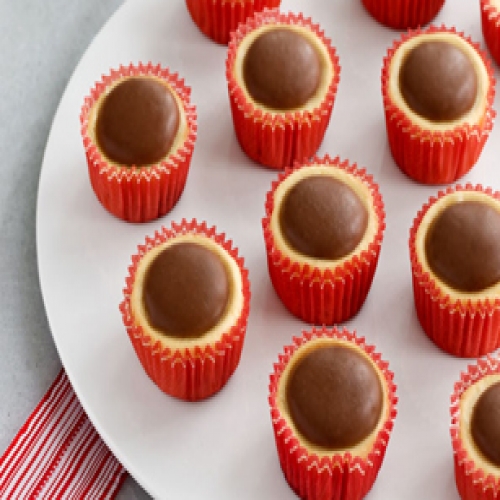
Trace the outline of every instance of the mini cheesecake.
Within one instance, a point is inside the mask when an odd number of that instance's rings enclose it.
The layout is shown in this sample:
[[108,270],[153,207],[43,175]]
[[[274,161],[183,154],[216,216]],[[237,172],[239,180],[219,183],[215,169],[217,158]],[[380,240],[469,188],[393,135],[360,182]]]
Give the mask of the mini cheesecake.
[[414,287],[415,301],[418,316],[425,332],[442,349],[457,356],[476,357],[492,351],[500,346],[500,236],[500,199],[498,194],[478,187],[468,186],[464,188],[459,186],[441,193],[430,201],[417,216],[410,234],[410,249]]
[[275,10],[266,10],[250,18],[234,32],[228,50],[226,73],[235,132],[242,148],[251,159],[268,167],[281,168],[292,165],[294,161],[302,161],[314,155],[321,143],[330,118],[340,74],[340,68],[334,48],[317,25],[300,15],[282,14]]
[[441,9],[446,0],[362,0],[363,5],[373,18],[382,24],[395,29],[402,29],[417,28],[427,24],[434,19]]
[[196,111],[189,101],[190,91],[178,77],[159,67],[139,65],[121,68],[97,84],[90,97],[86,99],[81,115],[82,129],[91,183],[95,193],[103,206],[116,216],[131,222],[144,222],[164,215],[176,204],[184,187],[196,136]]
[[243,22],[257,12],[259,12],[266,8],[278,8],[282,0],[186,0],[186,4],[190,15],[193,21],[204,34],[213,40],[218,43],[224,44],[228,43],[232,32],[236,30],[239,24]]
[[500,64],[500,0],[480,0],[481,10],[481,14],[482,30],[485,41],[491,55],[499,66]]
[[494,500],[500,498],[500,373],[498,357],[488,357],[478,361],[477,365],[469,366],[467,373],[462,374],[461,380],[456,384],[452,399],[451,410],[452,420],[451,431],[455,460],[455,474],[458,490],[463,500]]
[[[244,339],[248,314],[249,288],[247,273],[235,250],[220,236],[193,221],[189,224],[184,222],[179,226],[156,234],[153,242],[139,248],[139,254],[134,257],[124,301],[121,307],[130,338],[148,374],[167,393],[184,399],[195,400],[210,396],[223,386],[238,364]],[[157,362],[159,369],[153,367]]]
[[286,307],[299,318],[314,324],[334,324],[348,319],[358,312],[369,291],[377,263],[383,235],[385,215],[381,195],[371,177],[354,165],[325,157],[288,170],[278,178],[267,195],[266,214],[263,224],[270,277],[276,292]]
[[476,163],[492,127],[494,114],[492,107],[495,89],[491,65],[477,46],[453,29],[431,27],[425,31],[418,30],[405,35],[390,50],[384,61],[382,76],[382,89],[389,142],[394,159],[401,170],[414,180],[428,184],[451,183],[465,174]]
[[[312,500],[324,498],[337,498],[341,500],[351,500],[363,498],[372,486],[381,465],[396,412],[395,386],[392,381],[392,373],[387,370],[387,365],[365,345],[363,340],[346,331],[323,329],[305,333],[301,338],[294,339],[294,344],[286,348],[271,378],[270,391],[271,413],[280,460],[286,478],[290,485],[301,498]],[[329,491],[344,491],[341,496],[325,493]]]

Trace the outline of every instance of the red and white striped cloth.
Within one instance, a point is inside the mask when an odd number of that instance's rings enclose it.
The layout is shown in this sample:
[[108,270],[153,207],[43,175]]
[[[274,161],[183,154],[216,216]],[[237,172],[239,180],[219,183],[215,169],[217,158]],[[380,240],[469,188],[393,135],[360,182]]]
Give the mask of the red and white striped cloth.
[[80,404],[64,371],[61,372],[0,459],[0,496],[1,500],[14,499],[113,499],[126,476],[126,471],[105,445],[93,427]]

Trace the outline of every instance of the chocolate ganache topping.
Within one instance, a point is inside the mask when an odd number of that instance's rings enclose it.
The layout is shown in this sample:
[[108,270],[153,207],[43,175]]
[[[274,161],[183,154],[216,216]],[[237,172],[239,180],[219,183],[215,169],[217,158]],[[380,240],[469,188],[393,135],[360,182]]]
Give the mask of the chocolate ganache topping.
[[226,310],[230,293],[230,283],[225,265],[217,254],[201,244],[189,242],[181,242],[168,247],[155,258],[146,273],[143,291],[143,300],[148,320],[152,327],[170,336],[180,338],[196,338],[201,336],[217,324]]
[[477,76],[473,64],[467,55],[456,45],[443,41],[426,41],[413,48],[402,63],[399,78],[400,88],[403,98],[412,110],[423,117],[436,122],[443,122],[457,120],[472,108],[476,99],[477,91]]
[[287,242],[297,251],[307,256],[319,259],[332,260],[342,258],[354,250],[365,234],[368,222],[368,213],[364,204],[353,190],[343,182],[328,175],[317,175],[304,178],[292,187],[286,195],[282,203],[279,219],[282,233]]
[[495,465],[500,467],[500,382],[497,382],[484,391],[484,392],[479,398],[473,410],[471,422],[471,433],[474,441],[479,449],[485,457]]
[[380,380],[373,366],[365,357],[351,348],[339,345],[317,347],[302,357],[293,368],[289,378],[286,390],[286,399],[290,415],[301,435],[311,443],[329,449],[337,450],[355,446],[370,434],[376,427],[381,415],[383,404],[383,392]]
[[321,63],[320,58],[313,44],[304,36],[294,30],[283,28],[276,28],[262,34],[251,44],[245,56],[243,64],[243,78],[248,91],[255,101],[273,109],[282,110],[294,109],[303,105],[313,96],[317,89],[321,78]]
[[96,124],[96,139],[103,154],[111,160],[119,164],[129,166],[135,165],[139,166],[151,164],[159,161],[168,154],[173,143],[179,126],[179,111],[175,98],[169,88],[156,79],[145,77],[131,77],[116,85],[104,99],[98,113]]
[[428,263],[432,271],[443,281],[456,290],[467,292],[478,292],[500,281],[500,212],[488,204],[475,201],[463,201],[448,206],[437,216],[430,226],[425,241],[425,250]]

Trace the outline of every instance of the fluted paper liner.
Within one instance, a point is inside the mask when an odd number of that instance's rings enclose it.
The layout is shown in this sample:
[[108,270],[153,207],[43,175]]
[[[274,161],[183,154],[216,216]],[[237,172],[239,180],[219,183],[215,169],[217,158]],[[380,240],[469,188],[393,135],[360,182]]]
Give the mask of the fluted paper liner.
[[[196,108],[190,101],[191,90],[178,75],[159,65],[145,64],[140,63],[136,65],[122,66],[102,78],[91,91],[89,96],[85,98],[80,117],[81,129],[91,185],[100,203],[115,216],[129,222],[144,222],[153,220],[166,214],[174,207],[181,195],[185,185],[197,135],[197,123]],[[102,94],[117,80],[130,76],[145,76],[147,75],[155,76],[165,81],[182,102],[188,129],[184,143],[174,152],[158,163],[146,166],[117,166],[106,159],[88,133],[88,123],[91,109]]]
[[382,24],[397,29],[401,29],[416,28],[429,23],[438,13],[446,0],[362,0],[364,6],[371,16]]
[[[393,374],[374,347],[366,344],[365,340],[344,329],[328,329],[324,327],[303,332],[301,337],[294,337],[293,344],[285,347],[276,364],[270,378],[269,393],[269,400],[272,422],[280,464],[286,479],[290,486],[303,500],[359,500],[365,496],[371,488],[381,467],[397,413],[396,387],[393,381]],[[302,444],[283,416],[277,402],[277,390],[280,379],[288,363],[297,349],[306,343],[317,338],[337,339],[351,343],[366,353],[378,368],[385,381],[387,387],[388,407],[387,415],[370,451],[365,458],[354,456],[349,453],[335,452],[328,456],[320,457],[308,451]]]
[[[493,126],[494,118],[496,114],[492,107],[495,94],[495,80],[492,66],[487,57],[478,45],[453,28],[431,26],[425,30],[418,29],[407,33],[390,48],[384,60],[382,72],[382,90],[387,132],[391,152],[398,167],[411,178],[423,184],[446,184],[454,182],[467,173],[477,161]],[[410,39],[423,34],[439,33],[444,32],[456,34],[473,47],[480,56],[488,73],[489,83],[484,114],[480,123],[459,125],[452,129],[444,131],[437,131],[422,128],[414,123],[389,95],[390,63],[397,49],[404,43]]]
[[482,30],[485,41],[491,55],[499,66],[500,64],[500,10],[494,6],[492,0],[481,0],[481,14]]
[[411,228],[409,244],[415,306],[418,318],[424,331],[431,340],[444,351],[459,357],[478,357],[493,351],[500,346],[500,296],[494,300],[452,300],[448,294],[440,287],[438,281],[432,274],[425,272],[418,258],[416,250],[416,235],[421,222],[430,207],[444,196],[457,191],[475,191],[482,192],[500,201],[500,193],[494,192],[489,188],[484,189],[479,185],[468,184],[463,187],[458,185],[439,192],[437,197],[431,197],[418,213]]
[[[267,195],[265,209],[266,215],[262,222],[270,277],[277,294],[288,310],[301,319],[309,323],[319,325],[331,325],[345,321],[357,313],[365,301],[372,283],[378,260],[385,227],[385,214],[383,202],[378,186],[366,171],[347,161],[342,161],[337,157],[332,160],[328,155],[323,158],[315,158],[301,165],[297,164],[294,168],[285,170],[272,185]],[[274,196],[278,185],[294,172],[314,165],[329,166],[340,169],[356,177],[368,187],[373,197],[373,208],[378,221],[376,234],[365,251],[352,254],[343,264],[337,264],[333,260],[331,267],[325,270],[310,267],[293,260],[278,248],[270,226],[271,216],[274,210]]]
[[[320,27],[301,14],[284,14],[276,10],[265,10],[250,18],[233,33],[229,44],[226,65],[226,74],[231,108],[235,132],[243,151],[253,160],[268,167],[279,169],[292,165],[296,161],[303,161],[313,156],[321,144],[331,116],[340,77],[340,67],[338,58],[330,40],[326,38]],[[268,112],[258,107],[247,98],[240,84],[235,77],[233,70],[238,48],[242,40],[250,33],[264,25],[292,25],[304,27],[314,33],[327,49],[333,68],[333,77],[322,102],[315,109],[290,112]]]
[[[172,223],[171,228],[163,227],[151,237],[146,238],[145,244],[138,247],[138,253],[133,256],[124,291],[124,299],[120,305],[120,311],[130,339],[138,357],[146,372],[162,391],[178,398],[190,401],[204,399],[218,392],[225,384],[238,366],[244,342],[249,312],[250,288],[247,271],[244,267],[244,262],[230,240],[226,240],[225,234],[218,234],[215,227],[208,227],[205,222],[199,223],[193,219],[190,223],[183,219],[180,224]],[[236,262],[241,274],[242,282],[243,304],[239,317],[233,326],[221,335],[220,340],[204,346],[200,337],[200,346],[173,350],[159,342],[155,342],[134,319],[131,307],[131,296],[138,264],[144,255],[153,248],[181,234],[197,234],[210,238],[226,250],[232,259]]]
[[450,410],[451,414],[451,425],[450,429],[454,458],[455,476],[457,488],[462,500],[500,500],[500,479],[486,473],[474,462],[460,436],[460,400],[464,392],[471,386],[486,376],[500,373],[500,361],[498,357],[488,356],[479,360],[474,365],[469,365],[466,372],[461,373],[460,379],[455,385],[451,400]]
[[216,42],[222,44],[226,44],[229,42],[231,33],[236,30],[239,24],[256,13],[261,11],[265,8],[278,8],[282,0],[244,0],[235,2],[234,0],[186,0],[186,4],[193,21],[204,34]]

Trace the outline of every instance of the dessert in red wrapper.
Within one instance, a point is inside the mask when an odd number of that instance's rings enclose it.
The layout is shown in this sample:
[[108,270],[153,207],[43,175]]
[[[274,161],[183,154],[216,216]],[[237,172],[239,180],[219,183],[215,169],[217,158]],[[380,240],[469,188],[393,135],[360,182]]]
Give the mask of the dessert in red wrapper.
[[444,4],[445,0],[361,0],[367,11],[380,23],[395,29],[401,29],[416,28],[429,23],[438,13]]
[[480,0],[481,10],[481,16],[483,36],[490,53],[497,63],[500,65],[500,2],[497,0]]
[[500,347],[500,193],[469,184],[464,187],[458,186],[440,192],[427,203],[418,214],[411,229],[409,242],[415,304],[417,315],[424,331],[435,344],[448,353],[462,357],[479,357]]
[[85,100],[81,113],[81,130],[92,188],[101,204],[114,215],[128,222],[146,222],[164,215],[174,207],[182,194],[186,181],[197,133],[196,108],[190,101],[190,90],[179,76],[160,66],[150,64],[122,67],[101,78]]
[[267,194],[265,209],[266,215],[262,222],[270,277],[274,287],[283,304],[295,315],[308,323],[330,325],[347,320],[358,312],[365,300],[371,285],[377,264],[385,226],[385,215],[383,201],[376,184],[367,173],[346,161],[327,157],[317,158],[281,173]]
[[137,249],[138,253],[133,256],[124,291],[124,299],[120,306],[124,323],[135,351],[147,374],[165,393],[185,400],[194,401],[209,397],[221,389],[238,366],[244,341],[249,311],[250,289],[247,270],[243,266],[243,260],[224,234],[218,234],[215,228],[196,221],[187,222],[183,220],[180,224],[173,223],[171,228],[164,227]]
[[303,161],[313,156],[321,144],[330,119],[340,75],[340,67],[335,50],[318,26],[301,14],[282,14],[278,10],[265,10],[250,18],[233,33],[228,49],[226,64],[226,74],[233,121],[237,138],[244,152],[253,160],[268,167],[280,169],[292,165],[294,161]]
[[374,347],[366,344],[365,340],[346,330],[330,329],[322,328],[306,332],[293,340],[293,344],[285,347],[270,378],[269,395],[272,422],[280,464],[286,479],[292,489],[304,500],[361,500],[373,486],[382,464],[397,412],[396,387],[393,382],[393,374]]
[[231,33],[238,27],[238,25],[256,12],[260,12],[265,8],[278,8],[282,0],[186,0],[186,4],[192,19],[202,32],[216,42],[226,45],[229,41]]
[[455,476],[458,491],[462,500],[500,500],[500,460],[498,454],[499,450],[500,422],[498,415],[500,408],[500,361],[498,356],[488,356],[469,366],[466,372],[462,373],[460,379],[455,385],[451,400],[451,436],[454,456]]
[[468,172],[475,164],[492,129],[495,113],[492,108],[495,92],[495,81],[491,64],[479,46],[452,28],[432,26],[424,31],[418,30],[406,34],[389,49],[382,69],[382,90],[388,138],[393,158],[401,170],[412,179],[425,184],[442,184],[454,182]]

